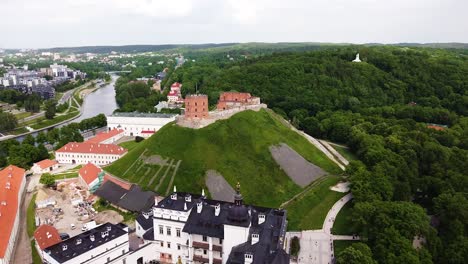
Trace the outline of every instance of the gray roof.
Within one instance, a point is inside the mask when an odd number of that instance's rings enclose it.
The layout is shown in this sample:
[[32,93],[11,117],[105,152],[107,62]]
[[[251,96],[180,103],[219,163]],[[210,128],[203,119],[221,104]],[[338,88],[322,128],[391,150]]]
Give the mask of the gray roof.
[[121,208],[125,209],[129,211],[137,212],[148,211],[154,204],[154,198],[156,194],[150,191],[143,191],[138,185],[134,185],[128,190],[124,189],[119,185],[111,181],[107,181],[97,189],[94,193],[94,195],[98,196]]
[[[110,223],[106,223],[93,229],[87,231],[76,236],[70,238],[59,243],[44,249],[44,251],[59,263],[63,263],[72,259],[90,250],[90,249],[98,247],[115,239],[128,234],[128,232],[124,229],[127,226],[120,224],[115,225]],[[103,237],[102,232],[107,232],[109,234]],[[91,240],[91,236],[94,236],[94,240],[95,241]],[[66,246],[65,251],[62,247]],[[82,242],[78,243],[79,239]]]

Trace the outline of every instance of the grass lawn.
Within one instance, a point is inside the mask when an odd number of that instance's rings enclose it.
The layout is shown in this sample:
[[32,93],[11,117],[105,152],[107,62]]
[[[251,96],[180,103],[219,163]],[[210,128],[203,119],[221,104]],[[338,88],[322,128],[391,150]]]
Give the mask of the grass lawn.
[[56,180],[65,179],[73,178],[77,178],[78,176],[78,172],[70,172],[66,173],[54,174]]
[[8,133],[13,135],[17,135],[29,132],[25,127],[20,127],[8,132]]
[[357,233],[356,227],[352,222],[351,215],[352,209],[354,205],[353,201],[349,201],[349,202],[345,204],[338,214],[333,225],[332,232],[332,234],[337,235],[352,235]]
[[296,200],[287,205],[285,209],[288,211],[288,230],[300,230],[321,229],[326,216],[328,212],[335,202],[346,194],[333,191],[328,188],[335,185],[340,179],[338,176],[326,176],[326,178],[319,182],[306,193],[302,196],[301,196]]
[[[232,187],[240,181],[242,193],[246,202],[260,206],[277,207],[303,189],[295,184],[276,163],[269,152],[269,146],[284,142],[304,157],[304,158],[332,174],[337,174],[341,172],[339,168],[322,153],[301,136],[284,125],[264,109],[258,112],[246,111],[237,114],[226,120],[219,121],[202,129],[191,129],[178,126],[172,123],[165,126],[154,135],[140,143],[121,159],[108,166],[106,170],[115,175],[121,177],[128,168],[137,161],[142,153],[147,149],[146,155],[159,155],[163,157],[182,161],[176,176],[174,183],[180,191],[200,193],[202,188],[205,188],[205,172],[210,169],[220,172]],[[139,167],[135,165],[130,171],[135,171]],[[131,173],[126,173],[123,178],[128,178]],[[138,182],[133,178],[131,182]],[[167,187],[166,182],[162,185]]]
[[334,242],[333,240],[334,248],[334,254],[335,256],[339,256],[340,253],[348,247],[355,243],[360,241],[356,241],[340,240],[335,240]]
[[57,116],[52,119],[43,119],[37,123],[33,125],[30,126],[35,129],[39,129],[53,125],[72,118],[78,115],[79,113],[80,112],[76,110],[63,115]]
[[335,145],[331,145],[334,149],[349,161],[358,160],[358,157],[352,152],[347,148]]
[[29,237],[32,237],[34,233],[36,227],[35,226],[35,204],[36,194],[34,194],[28,206],[27,211],[27,232]]
[[23,119],[32,115],[31,114],[30,112],[23,112],[21,113],[15,114],[15,117],[19,120]]
[[133,150],[136,146],[142,142],[136,142],[135,140],[131,140],[131,141],[124,142],[119,144],[119,146],[120,146],[128,150],[129,151]]

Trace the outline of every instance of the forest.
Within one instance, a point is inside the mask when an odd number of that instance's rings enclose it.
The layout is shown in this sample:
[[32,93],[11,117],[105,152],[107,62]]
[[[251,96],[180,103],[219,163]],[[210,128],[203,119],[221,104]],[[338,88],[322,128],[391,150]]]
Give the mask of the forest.
[[[311,52],[284,52],[227,63],[214,60],[187,62],[169,77],[168,84],[177,81],[183,83],[182,95],[195,93],[195,89],[209,96],[211,105],[215,104],[221,91],[233,91],[248,92],[260,97],[272,109],[312,136],[348,145],[360,160],[350,164],[346,172],[350,179],[354,198],[353,219],[365,244],[348,248],[337,260],[341,263],[364,263],[364,259],[385,263],[464,263],[468,256],[468,203],[467,199],[468,181],[466,173],[468,165],[468,58],[465,53],[458,50],[380,46],[345,46],[322,49]],[[424,247],[418,250],[412,247],[413,239],[418,236],[424,238]],[[358,51],[363,62],[359,63],[351,62]],[[361,261],[355,256],[365,256]]]

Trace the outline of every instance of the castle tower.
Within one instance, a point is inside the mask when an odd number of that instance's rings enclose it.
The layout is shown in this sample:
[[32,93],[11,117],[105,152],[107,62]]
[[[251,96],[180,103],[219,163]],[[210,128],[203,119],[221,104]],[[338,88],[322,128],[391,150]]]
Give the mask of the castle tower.
[[206,95],[199,94],[195,95],[187,95],[185,99],[185,118],[207,118],[208,116],[208,96]]

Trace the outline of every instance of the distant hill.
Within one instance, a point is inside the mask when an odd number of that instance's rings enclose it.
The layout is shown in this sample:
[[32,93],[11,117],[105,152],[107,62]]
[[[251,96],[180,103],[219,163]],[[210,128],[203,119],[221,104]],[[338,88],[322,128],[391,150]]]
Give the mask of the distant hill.
[[[242,187],[242,192],[247,202],[263,206],[278,206],[304,189],[294,183],[275,162],[269,150],[269,146],[285,143],[307,160],[332,174],[339,173],[339,168],[322,153],[301,136],[283,124],[276,115],[265,110],[259,112],[245,111],[237,114],[229,119],[220,121],[201,129],[196,130],[182,127],[175,124],[168,124],[150,138],[140,143],[125,156],[104,169],[115,175],[140,184],[144,187],[163,193],[167,190],[173,190],[169,179],[180,161],[173,184],[177,186],[177,190],[200,193],[205,186],[205,175],[207,170],[215,170],[224,176],[227,182],[233,187],[239,181]],[[160,163],[159,157],[151,155],[159,155],[163,158],[168,158],[174,161],[168,161],[171,166],[161,167],[157,165],[145,165],[142,160],[155,160]],[[155,179],[151,179],[154,175],[158,175]]]

